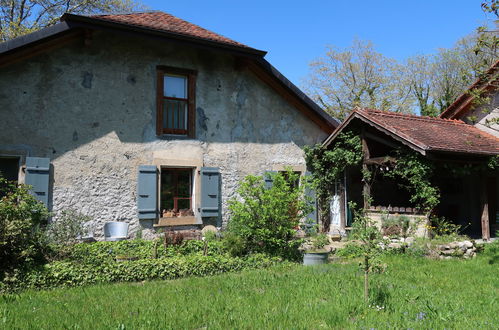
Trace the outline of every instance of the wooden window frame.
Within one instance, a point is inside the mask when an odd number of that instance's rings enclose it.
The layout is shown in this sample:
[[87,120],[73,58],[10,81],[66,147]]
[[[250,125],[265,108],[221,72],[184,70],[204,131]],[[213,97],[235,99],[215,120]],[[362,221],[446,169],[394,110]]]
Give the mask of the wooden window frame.
[[[193,70],[176,68],[165,66],[157,66],[157,104],[156,127],[156,132],[158,136],[167,135],[179,135],[186,136],[190,138],[195,138],[195,111],[196,81],[197,71]],[[187,130],[179,129],[169,129],[163,127],[163,108],[164,100],[170,99],[171,100],[186,100],[186,99],[181,99],[164,96],[164,76],[170,74],[184,76],[187,78],[187,125]]]
[[[158,202],[161,213],[162,211],[162,179],[163,171],[180,172],[190,172],[190,198],[180,198],[183,199],[190,199],[190,210],[194,212],[193,197],[194,199],[194,186],[195,168],[187,167],[175,167],[161,166],[159,177],[159,195]],[[178,190],[178,174],[174,176],[174,187]],[[178,206],[175,198],[179,199],[178,195],[173,197],[174,205],[174,209],[177,208],[176,211],[178,211]],[[178,194],[177,190],[176,194]]]

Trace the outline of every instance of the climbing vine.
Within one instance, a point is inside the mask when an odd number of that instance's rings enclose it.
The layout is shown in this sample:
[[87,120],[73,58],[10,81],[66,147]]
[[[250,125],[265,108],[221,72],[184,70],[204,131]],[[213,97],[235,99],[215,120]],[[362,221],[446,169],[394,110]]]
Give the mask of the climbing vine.
[[312,176],[312,181],[319,202],[321,217],[328,219],[329,215],[329,209],[331,193],[334,189],[336,182],[343,177],[343,172],[347,167],[360,164],[362,159],[362,147],[360,137],[352,132],[341,132],[335,140],[334,148],[328,149],[319,144],[313,147],[305,147],[305,155],[307,164]]
[[430,211],[438,205],[440,196],[439,188],[432,185],[431,180],[436,166],[418,153],[410,150],[398,149],[396,152],[396,160],[395,164],[390,170],[383,173],[384,176],[397,180],[400,186],[406,189],[411,195],[410,202],[415,203],[417,207],[426,212]]

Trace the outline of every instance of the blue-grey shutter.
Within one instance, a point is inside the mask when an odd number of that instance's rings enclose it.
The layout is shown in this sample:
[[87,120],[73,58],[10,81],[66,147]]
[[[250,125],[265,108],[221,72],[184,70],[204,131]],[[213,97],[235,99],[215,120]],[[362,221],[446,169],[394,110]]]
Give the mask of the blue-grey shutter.
[[273,184],[273,176],[278,172],[276,171],[266,171],[264,175],[264,186],[267,190],[268,189],[272,188]]
[[[313,211],[309,214],[308,213],[307,218],[311,220],[315,223],[318,223],[317,210],[317,201],[316,194],[315,190],[308,186],[307,186],[305,190],[305,195],[311,199],[311,203],[313,207]],[[312,177],[310,172],[306,172],[304,177],[308,180]]]
[[49,203],[50,171],[50,158],[31,157],[27,157],[26,160],[25,184],[32,186],[31,191],[32,195],[39,201],[43,203],[49,209]]
[[158,191],[157,187],[158,181],[158,171],[156,166],[152,165],[140,165],[138,172],[137,195],[137,199],[138,219],[153,219],[157,218],[158,212],[157,207]]
[[201,205],[200,209],[201,217],[218,217],[220,214],[220,173],[219,168],[211,167],[202,167],[200,172],[201,176]]

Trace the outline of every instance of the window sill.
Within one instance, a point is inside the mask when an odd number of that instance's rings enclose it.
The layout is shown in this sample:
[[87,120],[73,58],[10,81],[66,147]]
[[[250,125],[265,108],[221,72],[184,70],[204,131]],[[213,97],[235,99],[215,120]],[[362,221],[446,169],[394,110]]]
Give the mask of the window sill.
[[166,134],[165,134],[161,134],[163,135],[159,135],[155,136],[159,139],[164,140],[194,140],[195,138],[190,137],[187,135]]
[[199,224],[195,216],[185,216],[183,217],[163,217],[159,219],[158,224],[152,225],[155,227],[164,227],[188,225],[195,225]]

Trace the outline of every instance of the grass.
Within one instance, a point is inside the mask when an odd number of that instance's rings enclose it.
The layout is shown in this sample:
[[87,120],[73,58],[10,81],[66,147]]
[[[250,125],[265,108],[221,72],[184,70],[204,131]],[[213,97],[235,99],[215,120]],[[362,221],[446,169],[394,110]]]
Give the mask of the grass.
[[81,329],[107,329],[176,328],[199,329],[243,328],[247,329],[278,328],[308,329],[329,328],[483,328],[497,329],[499,325],[499,268],[497,264],[490,264],[487,258],[481,257],[469,261],[455,260],[435,261],[422,258],[402,256],[390,256],[385,261],[388,265],[386,273],[372,276],[373,297],[370,308],[363,303],[362,290],[362,277],[356,264],[332,264],[316,267],[306,267],[299,265],[278,266],[264,270],[257,270],[200,278],[188,278],[179,280],[99,285],[85,287],[44,291],[27,291],[17,295],[6,295],[0,297],[0,328],[15,329],[35,328],[40,329],[76,328]]

